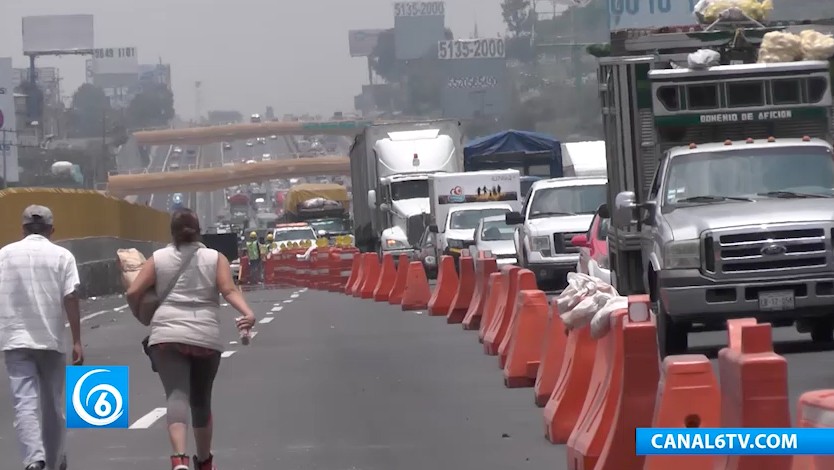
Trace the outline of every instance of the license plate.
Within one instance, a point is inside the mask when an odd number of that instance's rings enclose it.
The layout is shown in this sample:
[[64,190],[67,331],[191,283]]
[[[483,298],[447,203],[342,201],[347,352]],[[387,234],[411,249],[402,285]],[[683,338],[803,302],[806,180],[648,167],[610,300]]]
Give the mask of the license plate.
[[765,311],[775,311],[790,310],[794,309],[795,304],[793,291],[773,291],[771,292],[763,292],[759,293],[759,302],[760,310]]

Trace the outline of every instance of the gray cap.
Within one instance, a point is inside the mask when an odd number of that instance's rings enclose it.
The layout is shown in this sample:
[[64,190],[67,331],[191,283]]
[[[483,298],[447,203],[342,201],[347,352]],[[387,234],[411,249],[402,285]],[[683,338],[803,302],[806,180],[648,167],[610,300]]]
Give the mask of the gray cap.
[[29,205],[23,212],[22,221],[23,219],[23,225],[38,223],[49,225],[53,225],[53,215],[50,209],[44,206],[36,205]]

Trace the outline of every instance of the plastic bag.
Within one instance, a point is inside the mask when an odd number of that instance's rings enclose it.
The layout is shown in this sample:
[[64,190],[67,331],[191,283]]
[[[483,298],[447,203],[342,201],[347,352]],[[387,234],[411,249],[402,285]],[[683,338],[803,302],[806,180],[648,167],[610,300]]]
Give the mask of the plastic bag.
[[611,298],[620,296],[613,287],[599,279],[584,274],[570,273],[568,277],[569,286],[557,300],[560,316],[568,329],[574,329],[584,327],[590,324],[593,318],[597,313]]
[[131,248],[127,249],[117,249],[117,257],[122,273],[122,282],[125,289],[126,290],[136,278],[143,265],[146,260],[145,256],[135,248]]
[[767,20],[770,14],[773,10],[773,0],[701,0],[694,6],[694,15],[703,23],[712,23],[720,19],[743,21],[746,20],[745,15],[754,20],[761,22]]
[[827,60],[834,57],[834,39],[831,35],[824,34],[814,30],[804,30],[799,34],[802,57],[806,60]]
[[799,35],[787,32],[773,31],[767,33],[763,36],[759,51],[758,58],[758,63],[769,63],[792,62],[801,60],[803,55],[802,41]]
[[702,49],[688,55],[687,60],[689,69],[698,70],[705,69],[714,66],[720,65],[721,55],[716,51],[708,49]]

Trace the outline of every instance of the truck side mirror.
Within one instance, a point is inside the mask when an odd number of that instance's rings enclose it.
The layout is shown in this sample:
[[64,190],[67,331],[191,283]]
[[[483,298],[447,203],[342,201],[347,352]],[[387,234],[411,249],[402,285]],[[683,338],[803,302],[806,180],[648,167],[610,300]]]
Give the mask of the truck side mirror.
[[438,232],[439,234],[439,229],[437,225],[433,224],[428,226],[429,232],[437,234]]
[[389,204],[387,203],[382,203],[379,205],[379,209],[382,211],[386,212],[390,211],[391,208]]
[[600,218],[605,219],[610,219],[611,216],[610,211],[607,204],[603,204],[598,208],[597,213],[598,213]]
[[369,190],[367,194],[368,194],[368,200],[367,198],[368,205],[369,207],[372,211],[376,209],[377,205],[376,196],[376,191],[374,190]]
[[636,196],[634,192],[628,191],[624,192],[620,192],[615,199],[615,208],[612,217],[612,221],[615,226],[619,228],[625,228],[635,222],[634,214],[636,209]]
[[522,214],[518,212],[508,212],[505,216],[505,223],[508,225],[520,225],[524,223],[524,218]]
[[641,213],[641,222],[645,224],[651,224],[654,218],[657,207],[656,203],[653,201],[647,201],[639,206]]

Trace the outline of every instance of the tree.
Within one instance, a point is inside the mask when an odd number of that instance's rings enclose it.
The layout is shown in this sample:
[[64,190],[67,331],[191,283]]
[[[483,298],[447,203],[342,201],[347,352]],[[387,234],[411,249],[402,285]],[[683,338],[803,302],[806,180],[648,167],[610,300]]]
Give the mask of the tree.
[[158,83],[148,83],[142,85],[141,89],[131,101],[127,109],[127,118],[129,127],[134,128],[138,128],[162,126],[167,126],[175,114],[174,109],[174,101],[172,92],[166,85]]
[[533,24],[535,17],[530,0],[503,0],[501,4],[502,16],[510,34],[514,37],[528,36],[532,34]]
[[[406,74],[403,61],[397,60],[396,55],[395,36],[394,29],[389,29],[382,32],[378,37],[377,43],[372,53],[369,58],[371,62],[371,67],[373,71],[387,82],[391,83],[400,81]],[[445,33],[445,39],[448,40],[454,39],[454,34],[450,29],[446,28]],[[429,51],[429,55],[436,57],[436,51]]]
[[103,132],[105,120],[108,115],[112,113],[109,99],[105,94],[102,89],[90,84],[82,84],[73,95],[69,118],[70,128],[70,134],[74,137],[101,137]]

